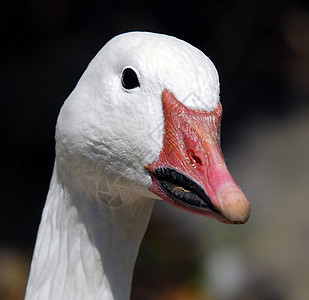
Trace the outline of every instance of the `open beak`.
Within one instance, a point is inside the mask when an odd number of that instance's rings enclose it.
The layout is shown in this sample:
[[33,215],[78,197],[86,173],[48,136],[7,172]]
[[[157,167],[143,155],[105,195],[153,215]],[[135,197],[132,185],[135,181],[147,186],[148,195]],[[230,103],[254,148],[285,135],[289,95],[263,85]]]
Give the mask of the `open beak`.
[[162,100],[164,116],[164,130],[163,147],[157,160],[145,167],[150,173],[152,180],[151,191],[164,200],[181,209],[214,218],[225,223],[243,224],[248,220],[250,212],[250,206],[246,197],[231,176],[224,161],[220,146],[220,128],[222,113],[222,107],[220,103],[216,109],[211,112],[191,109],[179,102],[171,92],[165,89],[162,94]]

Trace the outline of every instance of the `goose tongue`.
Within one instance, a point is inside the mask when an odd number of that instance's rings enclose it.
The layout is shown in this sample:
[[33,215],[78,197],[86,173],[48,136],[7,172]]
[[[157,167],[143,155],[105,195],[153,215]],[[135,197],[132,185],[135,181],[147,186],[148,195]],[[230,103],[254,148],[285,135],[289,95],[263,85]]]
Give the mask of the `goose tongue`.
[[150,190],[164,200],[182,209],[203,215],[215,218],[224,223],[245,223],[249,217],[250,207],[248,200],[232,178],[225,164],[220,147],[220,128],[222,109],[220,102],[217,109],[211,112],[195,110],[188,108],[178,101],[170,91],[164,90],[162,94],[162,100],[164,115],[164,132],[163,147],[157,160],[145,167],[150,173],[153,181]]

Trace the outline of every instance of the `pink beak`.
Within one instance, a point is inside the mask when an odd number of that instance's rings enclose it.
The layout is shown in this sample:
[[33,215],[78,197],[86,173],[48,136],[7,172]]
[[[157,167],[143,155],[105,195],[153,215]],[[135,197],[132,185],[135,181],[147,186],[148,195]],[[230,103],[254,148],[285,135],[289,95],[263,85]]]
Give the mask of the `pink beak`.
[[164,200],[181,209],[217,219],[222,222],[227,223],[242,224],[248,220],[250,213],[250,206],[247,198],[235,182],[226,167],[220,146],[220,126],[222,114],[222,107],[219,102],[218,108],[211,112],[189,109],[176,99],[170,91],[164,90],[162,94],[162,100],[164,115],[164,132],[163,147],[157,160],[144,167],[150,172],[152,179],[150,190]]

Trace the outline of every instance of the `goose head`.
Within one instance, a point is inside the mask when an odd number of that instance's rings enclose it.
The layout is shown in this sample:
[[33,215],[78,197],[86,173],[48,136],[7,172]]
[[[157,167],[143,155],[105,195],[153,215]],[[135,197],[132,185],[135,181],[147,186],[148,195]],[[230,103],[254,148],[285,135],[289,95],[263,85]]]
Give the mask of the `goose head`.
[[249,215],[249,205],[246,197],[234,181],[226,167],[220,147],[220,126],[222,110],[219,100],[219,82],[217,72],[212,62],[200,51],[184,41],[165,35],[141,32],[133,32],[117,36],[107,43],[91,62],[72,93],[65,102],[59,115],[56,132],[56,162],[61,171],[62,180],[76,189],[85,190],[85,185],[89,184],[93,187],[89,193],[96,192],[101,181],[106,179],[110,182],[119,181],[121,185],[135,190],[138,194],[152,198],[162,199],[179,208],[199,214],[214,218],[226,223],[245,223]]

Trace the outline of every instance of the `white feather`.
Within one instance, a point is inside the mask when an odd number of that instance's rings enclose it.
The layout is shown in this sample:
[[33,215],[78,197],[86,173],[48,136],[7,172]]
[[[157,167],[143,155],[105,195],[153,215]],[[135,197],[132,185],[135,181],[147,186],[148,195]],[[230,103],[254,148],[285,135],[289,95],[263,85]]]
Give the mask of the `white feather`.
[[[188,107],[210,111],[217,107],[219,99],[219,84],[217,72],[213,64],[202,52],[185,42],[169,36],[143,32],[133,32],[117,36],[107,43],[91,62],[72,93],[65,102],[59,115],[56,131],[56,157],[53,175],[37,238],[26,295],[26,300],[43,299],[129,299],[133,268],[140,244],[148,223],[152,209],[154,195],[148,191],[152,179],[143,167],[158,157],[162,147],[164,123],[161,96],[163,89],[168,89],[183,103]],[[121,73],[126,66],[136,70],[140,83],[140,87],[126,91],[121,84]]]

